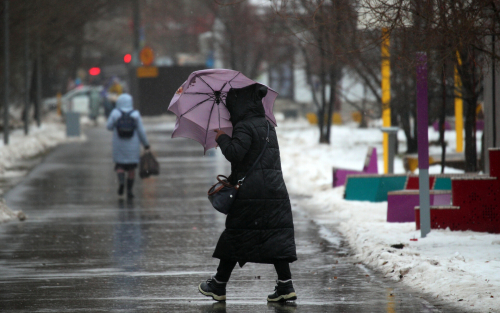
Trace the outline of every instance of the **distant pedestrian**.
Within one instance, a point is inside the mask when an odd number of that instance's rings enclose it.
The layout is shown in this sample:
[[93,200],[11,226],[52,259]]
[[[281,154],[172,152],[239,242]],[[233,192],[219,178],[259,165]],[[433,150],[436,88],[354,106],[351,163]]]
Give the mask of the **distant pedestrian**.
[[119,78],[115,76],[115,77],[112,78],[112,83],[108,90],[109,94],[110,93],[116,94],[117,97],[123,93],[123,86],[122,86]]
[[76,86],[75,81],[73,79],[69,78],[68,79],[66,89],[68,91],[69,91],[75,88]]
[[99,112],[101,105],[102,98],[100,95],[99,91],[98,91],[94,88],[92,88],[90,92],[89,99],[89,105],[90,109],[89,112],[89,117],[94,123],[94,125],[97,125],[97,120],[99,113]]
[[114,78],[115,77],[112,77],[105,83],[104,84],[100,94],[101,94],[104,110],[104,114],[106,119],[108,119],[111,112],[114,108],[108,96],[108,90],[113,82]]
[[123,86],[122,86],[119,78],[115,76],[112,78],[112,82],[110,87],[109,87],[107,91],[108,93],[108,97],[112,104],[112,108],[116,107],[116,101],[119,96],[123,93]]
[[116,107],[111,113],[107,122],[107,129],[114,132],[112,141],[113,149],[113,159],[115,163],[115,169],[117,173],[119,184],[118,194],[123,196],[125,181],[125,173],[127,173],[127,198],[134,198],[132,190],[135,176],[135,171],[140,159],[140,144],[144,145],[144,149],[149,150],[149,145],[139,111],[133,109],[133,100],[131,96],[125,93],[118,97],[116,103]]
[[267,138],[268,126],[262,101],[267,93],[267,87],[257,84],[238,89],[231,88],[227,94],[226,104],[233,127],[232,138],[219,129],[216,140],[224,156],[231,164],[231,174],[228,179],[232,185],[236,185],[238,180],[242,179],[258,158],[267,140],[268,144],[260,160],[246,178],[240,188],[226,219],[226,228],[220,237],[212,257],[220,259],[216,275],[199,285],[199,292],[218,301],[226,301],[226,285],[236,264],[242,266],[247,262],[273,264],[278,276],[277,285],[274,293],[268,296],[267,301],[272,302],[293,300],[297,298],[293,285],[289,263],[297,260],[292,212],[289,198],[282,174],[279,149],[275,128],[269,126],[269,137]]

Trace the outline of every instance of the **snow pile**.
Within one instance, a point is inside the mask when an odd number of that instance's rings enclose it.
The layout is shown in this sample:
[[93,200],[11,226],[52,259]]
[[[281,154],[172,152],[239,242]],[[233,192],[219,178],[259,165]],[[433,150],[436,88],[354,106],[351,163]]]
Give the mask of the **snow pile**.
[[24,213],[20,211],[13,211],[9,208],[8,208],[3,199],[1,199],[0,204],[0,223],[4,222],[17,217],[21,220],[25,219]]
[[[309,210],[314,219],[321,224],[337,224],[340,230],[346,237],[360,261],[382,272],[385,276],[409,285],[438,299],[459,305],[465,309],[480,312],[500,312],[500,235],[496,234],[442,230],[434,230],[424,239],[420,238],[420,232],[415,230],[415,223],[386,223],[387,202],[377,203],[343,200],[344,187],[332,188],[332,167],[337,167],[361,170],[369,146],[377,147],[379,172],[383,169],[382,152],[382,135],[379,129],[358,129],[353,125],[332,127],[332,145],[318,145],[319,132],[316,127],[301,121],[279,123],[278,132],[283,170],[290,194],[306,196],[301,202],[301,206]],[[455,145],[455,135],[451,132],[445,132],[448,143],[448,151],[453,152]],[[396,158],[394,166],[396,173],[404,173],[402,159]],[[435,140],[439,135],[430,128],[429,133],[430,140]],[[440,173],[440,166],[431,166],[430,173]],[[446,168],[445,173],[457,172],[455,170]],[[403,141],[404,136],[400,131],[398,138]],[[400,151],[404,151],[404,146],[400,145]],[[419,241],[409,241],[415,238]]]
[[[0,178],[6,178],[12,176],[24,175],[27,172],[9,171],[9,168],[13,166],[17,160],[34,157],[43,153],[61,143],[72,141],[78,141],[85,140],[84,136],[76,138],[66,138],[66,128],[64,124],[60,122],[58,117],[50,116],[48,121],[44,121],[39,128],[33,125],[31,126],[29,135],[25,136],[23,130],[16,130],[11,132],[9,138],[9,145],[4,145],[3,140],[0,141]],[[25,217],[21,211],[11,211],[0,198],[0,223],[4,222],[16,217],[23,221]],[[4,192],[0,190],[0,194]]]

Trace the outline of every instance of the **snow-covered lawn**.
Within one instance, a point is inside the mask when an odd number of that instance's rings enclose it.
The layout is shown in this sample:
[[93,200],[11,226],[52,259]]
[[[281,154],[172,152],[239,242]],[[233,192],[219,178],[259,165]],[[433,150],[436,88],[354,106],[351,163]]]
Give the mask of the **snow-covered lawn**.
[[[441,230],[434,230],[425,238],[420,238],[420,231],[416,231],[414,223],[386,223],[387,202],[377,203],[343,200],[344,187],[332,188],[332,166],[358,170],[362,168],[368,147],[373,146],[377,147],[379,172],[383,169],[382,152],[382,135],[378,128],[359,129],[354,125],[332,127],[332,145],[318,144],[318,129],[304,121],[291,122],[281,121],[277,129],[280,145],[283,170],[290,194],[307,196],[300,200],[300,206],[308,210],[319,224],[338,224],[340,230],[346,237],[359,260],[393,279],[409,285],[438,299],[457,304],[468,310],[480,312],[500,312],[500,234],[495,234]],[[452,153],[455,148],[455,139],[454,132],[448,131],[445,136],[449,144],[447,150]],[[401,159],[397,158],[394,166],[396,174],[404,172]],[[430,128],[429,133],[430,140],[436,140],[439,135]],[[440,166],[431,166],[430,173],[440,173]],[[391,245],[404,243],[404,249],[392,248]],[[431,153],[439,153],[440,147],[431,147]],[[399,140],[404,141],[404,135],[401,131],[398,135]],[[457,170],[446,168],[445,173],[457,172]],[[400,151],[405,151],[404,142],[400,143]],[[415,237],[419,241],[409,241]]]
[[[27,174],[22,171],[10,171],[9,168],[18,160],[25,158],[29,158],[43,153],[61,143],[71,141],[76,141],[85,140],[84,136],[76,138],[67,138],[65,124],[56,115],[50,115],[42,123],[41,128],[31,124],[29,135],[25,137],[23,129],[14,130],[10,133],[9,140],[9,145],[4,145],[3,138],[3,133],[0,133],[1,137],[0,144],[0,178],[4,178]],[[2,199],[0,199],[0,223],[4,222],[17,217],[24,218],[23,212],[13,211],[6,206]],[[86,119],[82,119],[82,124],[87,123]],[[4,190],[0,190],[1,195]]]

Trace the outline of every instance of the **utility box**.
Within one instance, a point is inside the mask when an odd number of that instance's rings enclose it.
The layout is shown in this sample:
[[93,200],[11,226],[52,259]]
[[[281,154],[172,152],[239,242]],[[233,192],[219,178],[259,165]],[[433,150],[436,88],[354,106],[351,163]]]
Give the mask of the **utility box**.
[[80,113],[76,112],[68,112],[65,114],[66,128],[66,133],[67,137],[79,137],[80,135]]

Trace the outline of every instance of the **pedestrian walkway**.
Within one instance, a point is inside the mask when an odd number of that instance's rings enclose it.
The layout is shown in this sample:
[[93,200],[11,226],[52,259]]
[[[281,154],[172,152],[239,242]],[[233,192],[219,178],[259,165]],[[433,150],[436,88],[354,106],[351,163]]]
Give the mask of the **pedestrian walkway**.
[[228,174],[228,164],[217,151],[204,156],[200,145],[188,140],[170,139],[170,133],[149,126],[148,137],[161,165],[161,175],[138,182],[135,189],[136,198],[131,201],[119,199],[116,194],[117,184],[111,161],[111,133],[99,128],[87,129],[88,142],[66,144],[55,149],[18,185],[6,195],[7,204],[14,210],[22,209],[29,217],[25,223],[12,222],[0,226],[0,312],[278,312],[405,312],[459,312],[448,308],[435,307],[425,299],[396,283],[388,281],[355,262],[339,236],[336,244],[324,239],[325,231],[312,222],[298,207],[294,206],[298,261],[291,265],[298,297],[298,302],[284,305],[266,303],[266,296],[273,291],[276,277],[272,265],[248,264],[234,271],[227,291],[228,303],[216,303],[198,293],[197,285],[214,273],[218,262],[211,258],[217,239],[224,227],[224,216],[212,209],[205,195],[217,174]]

